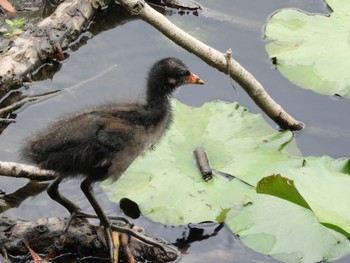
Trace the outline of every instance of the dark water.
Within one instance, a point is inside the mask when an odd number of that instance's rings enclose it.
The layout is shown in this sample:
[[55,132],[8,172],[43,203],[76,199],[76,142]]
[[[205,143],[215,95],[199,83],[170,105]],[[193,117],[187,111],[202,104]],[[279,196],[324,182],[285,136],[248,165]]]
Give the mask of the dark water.
[[[116,8],[111,12],[107,12],[97,18],[98,23],[93,25],[67,52],[69,57],[60,67],[59,71],[50,79],[35,82],[29,89],[20,89],[26,94],[37,94],[55,89],[67,89],[66,93],[43,102],[32,104],[17,111],[16,123],[9,126],[0,137],[0,159],[4,161],[20,161],[18,151],[24,139],[45,126],[52,120],[63,114],[102,102],[125,99],[142,99],[146,73],[150,65],[160,57],[173,56],[183,59],[190,69],[205,80],[206,86],[185,86],[178,92],[177,98],[188,105],[199,106],[205,102],[217,99],[231,102],[237,101],[254,113],[261,113],[259,109],[238,85],[236,94],[227,76],[210,67],[194,56],[173,43],[143,21],[131,20],[125,12]],[[270,95],[294,117],[306,123],[306,129],[295,135],[298,145],[304,155],[329,155],[335,158],[342,157],[349,157],[350,142],[349,101],[316,94],[296,87],[277,72],[269,60],[264,48],[263,29],[268,17],[279,9],[287,7],[298,8],[313,13],[329,13],[328,7],[320,0],[225,0],[219,1],[201,0],[200,3],[212,11],[196,16],[191,14],[181,15],[174,13],[168,16],[171,21],[204,42],[223,52],[229,48],[233,49],[233,57],[255,76],[263,85]],[[173,227],[158,225],[142,217],[135,222],[150,232],[178,245],[184,253],[179,262],[275,262],[270,258],[247,249],[225,226],[212,225]],[[66,210],[48,199],[45,192],[28,198],[18,206],[8,210],[3,214],[13,218],[32,219],[66,215]],[[78,182],[69,182],[62,185],[61,189],[85,210],[91,210],[78,189]],[[0,185],[8,194],[16,191],[27,184],[27,180],[1,177]],[[110,203],[98,185],[95,191],[109,214],[118,212],[116,205]],[[267,118],[266,119],[273,127],[277,126]],[[350,258],[340,262],[348,262]]]

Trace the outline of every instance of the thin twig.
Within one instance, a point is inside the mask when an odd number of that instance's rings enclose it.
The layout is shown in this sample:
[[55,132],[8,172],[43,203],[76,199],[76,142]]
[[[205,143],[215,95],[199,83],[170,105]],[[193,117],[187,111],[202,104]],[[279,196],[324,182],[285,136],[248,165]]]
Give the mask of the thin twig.
[[225,54],[225,57],[227,61],[227,74],[229,77],[230,83],[236,93],[237,93],[236,86],[235,88],[234,81],[231,76],[231,68],[230,70],[232,55],[232,50],[231,48],[227,50]]
[[64,91],[68,92],[74,89],[76,89],[80,87],[84,87],[87,83],[94,81],[99,78],[103,76],[107,73],[111,71],[117,67],[117,65],[115,64],[113,64],[111,65],[102,71],[100,73],[93,76],[78,83],[74,85],[64,89]]

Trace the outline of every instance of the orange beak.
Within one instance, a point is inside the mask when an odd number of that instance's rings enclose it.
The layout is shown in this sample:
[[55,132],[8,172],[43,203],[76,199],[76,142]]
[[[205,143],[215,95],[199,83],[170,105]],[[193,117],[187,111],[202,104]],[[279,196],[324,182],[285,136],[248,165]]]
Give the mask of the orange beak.
[[196,75],[192,73],[188,76],[188,77],[186,81],[185,82],[185,83],[190,84],[204,84],[204,81],[202,80]]

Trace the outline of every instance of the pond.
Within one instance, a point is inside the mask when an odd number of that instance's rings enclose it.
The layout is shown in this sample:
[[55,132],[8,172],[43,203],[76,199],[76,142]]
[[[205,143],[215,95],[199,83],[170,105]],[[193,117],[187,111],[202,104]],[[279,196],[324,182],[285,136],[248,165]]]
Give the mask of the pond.
[[[230,102],[237,101],[254,113],[262,112],[236,83],[234,90],[227,76],[205,64],[198,58],[179,47],[145,22],[132,18],[117,5],[102,12],[86,32],[67,51],[68,57],[51,78],[38,81],[20,89],[25,95],[39,94],[57,89],[68,89],[65,93],[42,102],[29,105],[16,112],[16,123],[9,125],[0,136],[0,161],[21,162],[19,151],[25,138],[45,127],[53,120],[66,113],[73,112],[91,105],[125,99],[142,99],[144,95],[145,77],[150,65],[160,58],[172,56],[182,59],[190,69],[205,81],[205,86],[185,86],[176,94],[176,98],[187,105],[199,106],[206,102],[218,99]],[[266,52],[263,30],[270,15],[282,8],[290,7],[304,10],[308,12],[328,14],[330,11],[322,0],[223,0],[219,1],[201,0],[198,2],[210,10],[197,15],[190,13],[180,14],[175,10],[168,10],[167,15],[172,22],[205,43],[223,52],[231,48],[235,59],[255,76],[273,98],[291,115],[306,124],[306,128],[301,132],[296,132],[296,141],[304,156],[312,155],[317,156],[328,155],[334,158],[349,157],[350,141],[350,122],[347,114],[350,110],[350,102],[344,99],[320,95],[297,87],[286,79],[275,69]],[[258,253],[244,246],[240,240],[234,236],[226,226],[210,223],[180,227],[162,226],[142,217],[134,221],[149,232],[162,237],[179,247],[183,254],[179,262],[277,262],[273,259]],[[66,210],[48,198],[45,191],[24,200],[21,204],[3,212],[3,216],[32,220],[43,217],[67,216]],[[79,181],[69,181],[61,185],[62,192],[78,203],[84,210],[91,211],[90,206],[78,189]],[[27,185],[28,180],[0,177],[0,186],[9,194]],[[95,191],[107,214],[121,213],[117,205],[110,202],[98,184]],[[269,118],[264,117],[271,126],[278,128]],[[348,263],[350,256],[339,261]],[[36,74],[41,79],[42,71]]]

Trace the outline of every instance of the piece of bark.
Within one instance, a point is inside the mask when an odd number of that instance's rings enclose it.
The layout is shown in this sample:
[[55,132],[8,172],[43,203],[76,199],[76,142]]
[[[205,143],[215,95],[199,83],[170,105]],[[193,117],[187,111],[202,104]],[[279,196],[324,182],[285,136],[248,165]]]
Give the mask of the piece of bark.
[[197,164],[202,175],[202,179],[206,182],[211,180],[213,177],[212,173],[212,169],[210,167],[208,158],[204,149],[205,148],[199,147],[198,147],[193,151],[196,159]]
[[[55,251],[57,255],[69,253],[74,253],[79,258],[92,256],[96,258],[107,258],[109,254],[104,238],[104,232],[103,227],[89,224],[87,220],[77,219],[70,225],[68,232],[64,232],[66,222],[66,218],[41,218],[34,222],[21,220],[16,221],[12,221],[6,218],[0,218],[0,249],[5,251],[11,255],[25,255],[28,251],[21,241],[26,241],[34,252],[41,254],[47,254]],[[179,252],[172,247],[163,244],[164,250],[149,245],[133,237],[129,237],[128,247],[133,256],[140,262],[168,262],[173,261],[179,256]],[[120,252],[122,259],[123,252]],[[158,239],[152,238],[156,241]]]
[[209,65],[230,76],[245,90],[256,104],[274,121],[283,129],[297,130],[301,130],[304,126],[302,122],[296,120],[286,112],[285,112],[283,108],[273,100],[258,81],[254,77],[254,76],[241,66],[238,62],[234,60],[229,51],[225,54],[205,44],[182,30],[169,21],[166,17],[156,11],[143,0],[118,0],[132,15],[137,15],[157,29],[174,42],[190,52],[196,55]]

